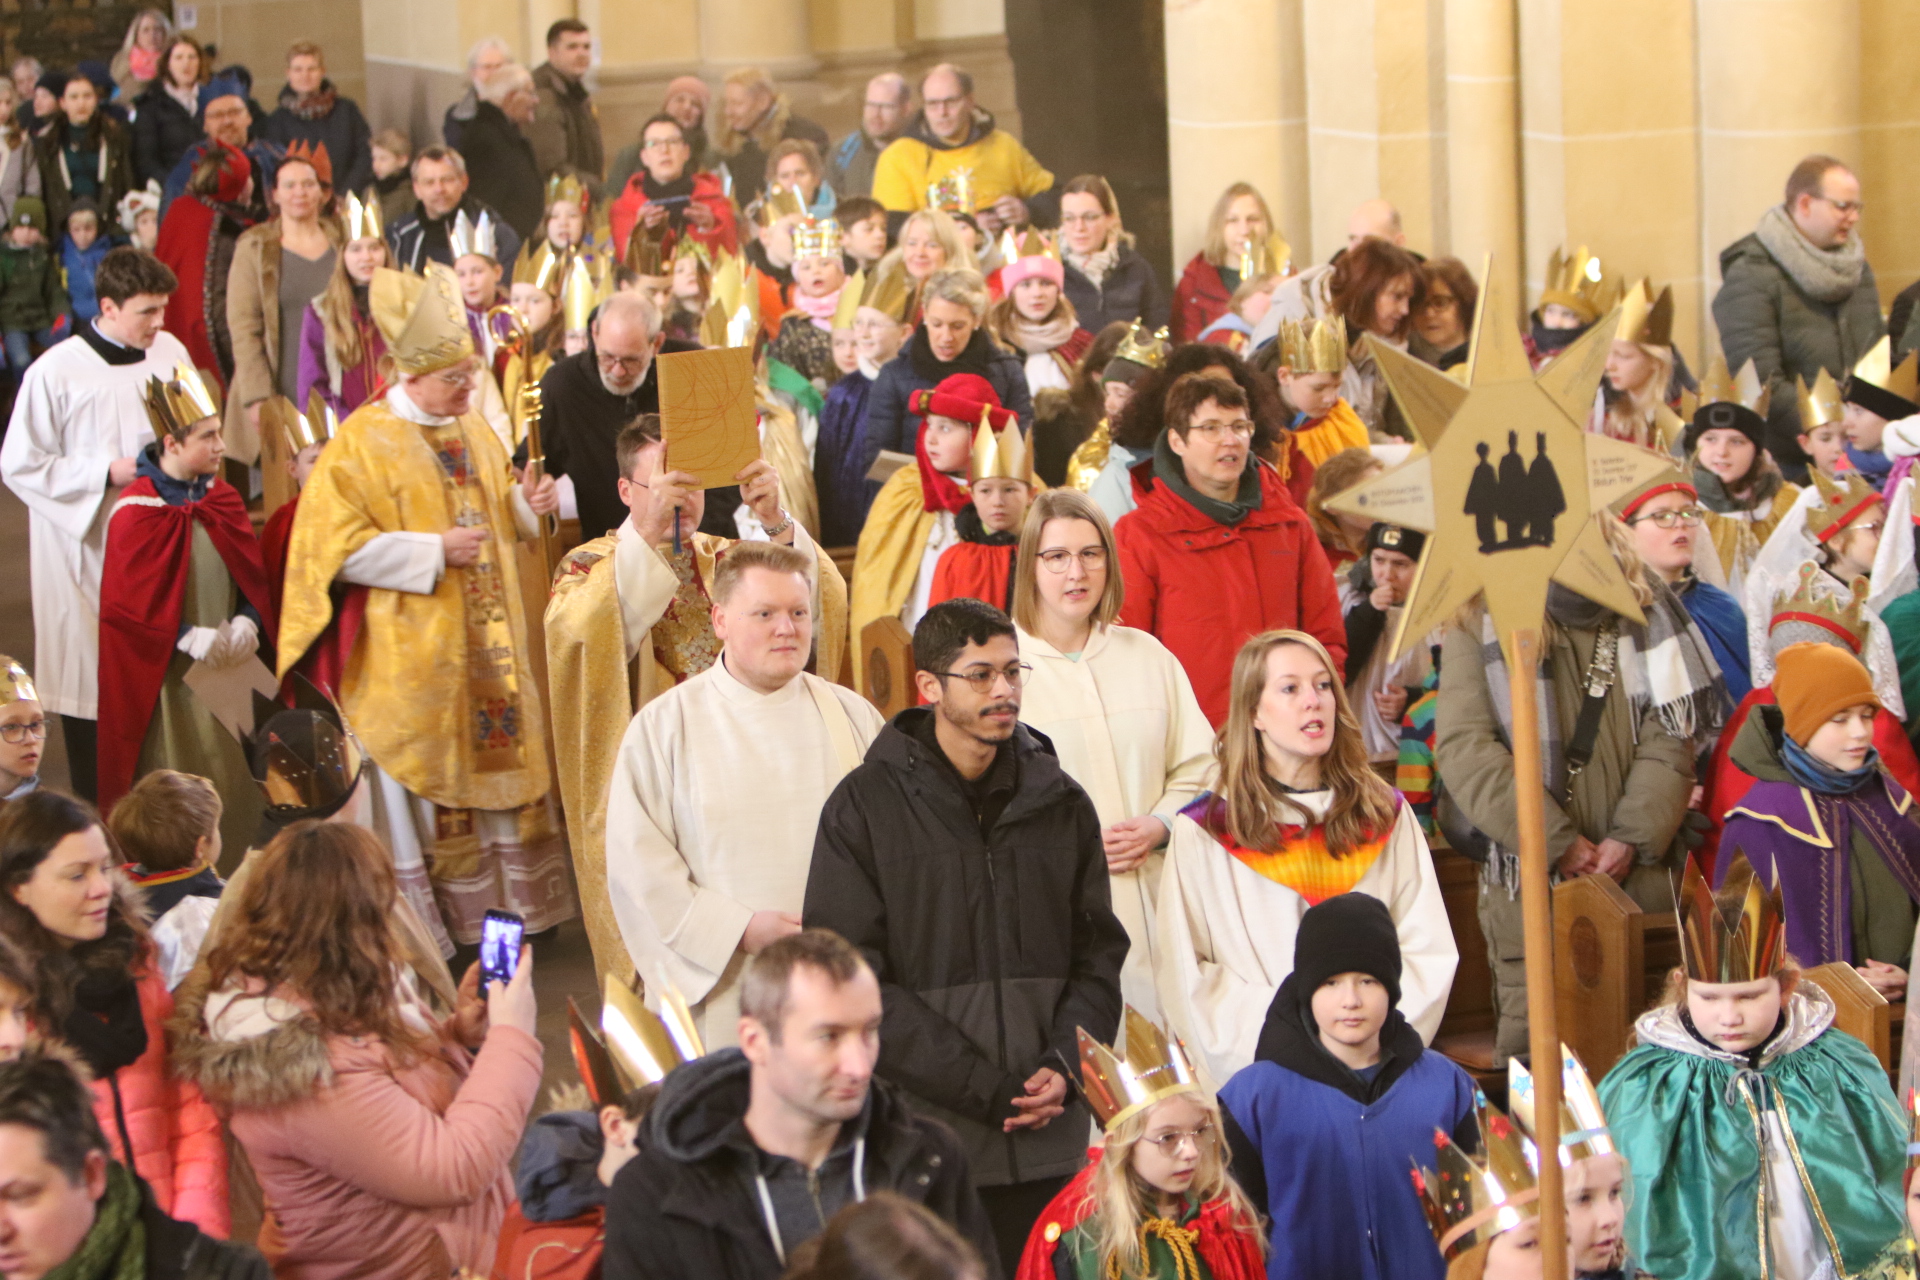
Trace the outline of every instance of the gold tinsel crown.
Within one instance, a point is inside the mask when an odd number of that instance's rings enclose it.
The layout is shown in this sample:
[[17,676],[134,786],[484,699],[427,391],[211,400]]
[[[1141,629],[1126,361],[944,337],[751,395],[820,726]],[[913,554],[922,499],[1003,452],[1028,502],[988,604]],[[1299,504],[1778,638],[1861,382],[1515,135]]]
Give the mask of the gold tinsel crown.
[[1641,278],[1626,294],[1621,302],[1621,312],[1614,338],[1642,345],[1670,347],[1673,318],[1673,302],[1671,286],[1664,287],[1656,298],[1647,279]]
[[451,268],[437,262],[429,262],[423,275],[377,267],[369,291],[369,309],[398,371],[410,375],[432,373],[471,358],[475,350],[457,280]]
[[1561,1047],[1562,1085],[1559,1133],[1543,1135],[1536,1114],[1534,1080],[1528,1068],[1517,1057],[1509,1060],[1509,1105],[1513,1118],[1532,1136],[1537,1147],[1547,1140],[1558,1140],[1562,1167],[1571,1167],[1574,1161],[1615,1152],[1605,1114],[1589,1076],[1573,1052],[1563,1043]]
[[1817,427],[1841,422],[1844,418],[1844,402],[1839,387],[1826,368],[1821,368],[1811,386],[1803,379],[1796,379],[1796,389],[1802,433],[1810,432]]
[[288,443],[291,453],[295,454],[312,445],[326,443],[337,434],[338,416],[316,386],[310,390],[308,409],[304,414],[285,396],[277,395],[269,397],[262,405],[262,430],[278,429]]
[[968,166],[957,166],[927,185],[927,202],[929,206],[950,214],[971,214],[975,211],[974,170]]
[[1698,404],[1728,403],[1741,405],[1762,418],[1768,416],[1772,389],[1761,382],[1751,360],[1743,363],[1737,374],[1730,373],[1724,356],[1716,352],[1700,380]]
[[[1111,1129],[1115,1124],[1174,1094],[1199,1091],[1197,1078],[1181,1040],[1168,1034],[1130,1005],[1125,1006],[1121,1042],[1111,1049],[1100,1043],[1083,1029],[1077,1029],[1082,1085],[1089,1104],[1104,1129]],[[1018,425],[1008,428],[1017,435]]]
[[1283,321],[1281,325],[1282,363],[1295,375],[1321,373],[1339,374],[1345,370],[1348,360],[1348,345],[1344,317],[1333,316],[1316,321],[1311,319]]
[[1871,586],[1866,576],[1853,579],[1844,595],[1822,584],[1823,573],[1811,560],[1800,564],[1797,583],[1792,590],[1775,593],[1768,625],[1769,634],[1782,623],[1798,622],[1811,624],[1834,634],[1857,656],[1863,653],[1871,629],[1865,605]]
[[149,377],[144,404],[157,442],[170,437],[182,442],[194,425],[208,418],[220,416],[219,403],[212,389],[194,366],[183,363],[177,365],[173,376],[165,381],[157,376]]
[[662,974],[657,983],[660,1013],[650,1012],[637,994],[610,973],[605,981],[601,1025],[611,1057],[632,1088],[659,1081],[676,1068],[705,1055],[704,1049],[686,1000]]
[[1481,1137],[1479,1155],[1468,1154],[1443,1131],[1435,1129],[1436,1168],[1414,1167],[1413,1182],[1442,1255],[1449,1261],[1477,1245],[1538,1216],[1537,1164],[1533,1145],[1513,1121],[1476,1091],[1476,1108]]
[[384,238],[384,223],[379,202],[370,190],[365,200],[350,191],[342,196],[340,213],[345,243],[368,238]]
[[837,221],[830,217],[819,219],[807,217],[793,227],[792,234],[795,261],[807,258],[828,258],[839,259],[841,254],[840,241],[841,229]]
[[550,242],[541,240],[536,247],[531,241],[523,242],[516,255],[510,284],[527,284],[541,288],[551,293],[556,293],[564,274],[565,259],[555,253]]
[[1562,306],[1576,313],[1585,324],[1591,324],[1612,307],[1610,295],[1613,290],[1605,279],[1600,260],[1589,253],[1583,244],[1572,255],[1566,255],[1558,246],[1549,257],[1540,304],[1542,308],[1550,304]]
[[1713,889],[1694,858],[1689,857],[1676,904],[1684,970],[1688,979],[1713,984],[1743,984],[1772,976],[1780,967],[1786,952],[1784,906],[1777,875],[1771,891],[1765,890],[1743,851],[1734,849],[1732,863],[1718,892]]
[[1838,478],[1830,478],[1817,468],[1813,468],[1812,477],[1819,496],[1818,501],[1807,513],[1807,529],[1819,541],[1824,544],[1841,533],[1870,506],[1883,500],[1882,493],[1855,470],[1844,471]]
[[9,656],[0,655],[0,707],[19,701],[38,701],[38,695],[29,673],[19,661]]
[[1164,367],[1171,349],[1168,329],[1164,325],[1156,331],[1148,331],[1138,318],[1130,324],[1112,358],[1126,360],[1150,369],[1159,369]]
[[995,478],[1012,478],[1033,485],[1032,460],[1028,444],[1016,421],[997,433],[992,426],[992,406],[985,406],[973,440],[971,468],[971,481]]

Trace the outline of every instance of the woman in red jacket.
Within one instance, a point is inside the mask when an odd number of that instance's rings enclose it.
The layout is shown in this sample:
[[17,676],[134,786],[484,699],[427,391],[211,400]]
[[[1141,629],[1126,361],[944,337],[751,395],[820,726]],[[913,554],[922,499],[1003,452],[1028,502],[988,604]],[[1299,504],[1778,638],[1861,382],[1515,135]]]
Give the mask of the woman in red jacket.
[[156,966],[134,891],[115,868],[116,859],[97,813],[83,801],[44,788],[7,804],[0,822],[0,926],[37,964],[41,1004],[36,1021],[71,1044],[94,1075],[95,1110],[115,1158],[132,1167],[151,1188],[160,1210],[222,1239],[230,1232],[226,1151],[219,1121],[196,1085],[174,1074],[164,1029],[174,1002]]
[[1172,320],[1172,338],[1176,343],[1195,341],[1203,330],[1226,313],[1233,294],[1241,281],[1237,263],[1249,242],[1265,243],[1275,230],[1272,215],[1262,195],[1250,183],[1236,182],[1224,191],[1211,212],[1204,248],[1189,261],[1176,288]]

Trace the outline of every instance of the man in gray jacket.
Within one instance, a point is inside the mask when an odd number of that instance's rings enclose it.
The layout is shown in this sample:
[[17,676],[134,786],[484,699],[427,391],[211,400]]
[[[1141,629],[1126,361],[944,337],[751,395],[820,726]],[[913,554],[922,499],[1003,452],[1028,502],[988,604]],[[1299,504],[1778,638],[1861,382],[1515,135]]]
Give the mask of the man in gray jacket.
[[1812,382],[1823,368],[1840,380],[1885,332],[1874,277],[1855,229],[1863,209],[1859,178],[1830,155],[1811,155],[1798,163],[1787,180],[1783,203],[1766,210],[1754,231],[1721,252],[1722,287],[1711,305],[1728,365],[1735,370],[1749,360],[1773,392],[1767,447],[1789,478],[1804,483],[1807,458],[1795,441],[1800,428],[1793,380]]

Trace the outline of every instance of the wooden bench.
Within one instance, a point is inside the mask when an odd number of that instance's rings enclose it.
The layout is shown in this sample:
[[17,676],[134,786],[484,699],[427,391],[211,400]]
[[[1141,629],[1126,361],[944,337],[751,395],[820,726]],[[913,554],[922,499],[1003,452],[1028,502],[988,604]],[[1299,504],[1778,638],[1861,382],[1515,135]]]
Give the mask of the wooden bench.
[[859,690],[889,719],[900,711],[916,704],[911,634],[898,616],[889,615],[876,619],[865,626],[857,640],[865,655],[865,688]]
[[1497,1019],[1486,942],[1477,915],[1479,865],[1449,848],[1437,834],[1432,841],[1432,858],[1460,958],[1443,1018],[1431,1047],[1459,1065],[1493,1098],[1505,1097],[1505,1071],[1493,1066]]

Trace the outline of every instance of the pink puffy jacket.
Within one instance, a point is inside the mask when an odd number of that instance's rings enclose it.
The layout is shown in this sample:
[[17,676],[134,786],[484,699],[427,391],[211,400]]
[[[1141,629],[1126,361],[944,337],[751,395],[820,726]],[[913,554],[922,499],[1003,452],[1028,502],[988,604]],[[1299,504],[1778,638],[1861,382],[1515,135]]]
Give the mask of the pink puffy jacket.
[[[195,1083],[170,1071],[166,1025],[174,1010],[174,998],[148,957],[136,961],[134,972],[149,1045],[136,1062],[92,1084],[96,1115],[116,1159],[129,1164],[150,1185],[162,1212],[196,1225],[211,1235],[224,1240],[230,1231],[226,1149],[220,1120]],[[132,1160],[128,1162],[119,1115],[125,1118],[124,1137],[132,1141]]]

